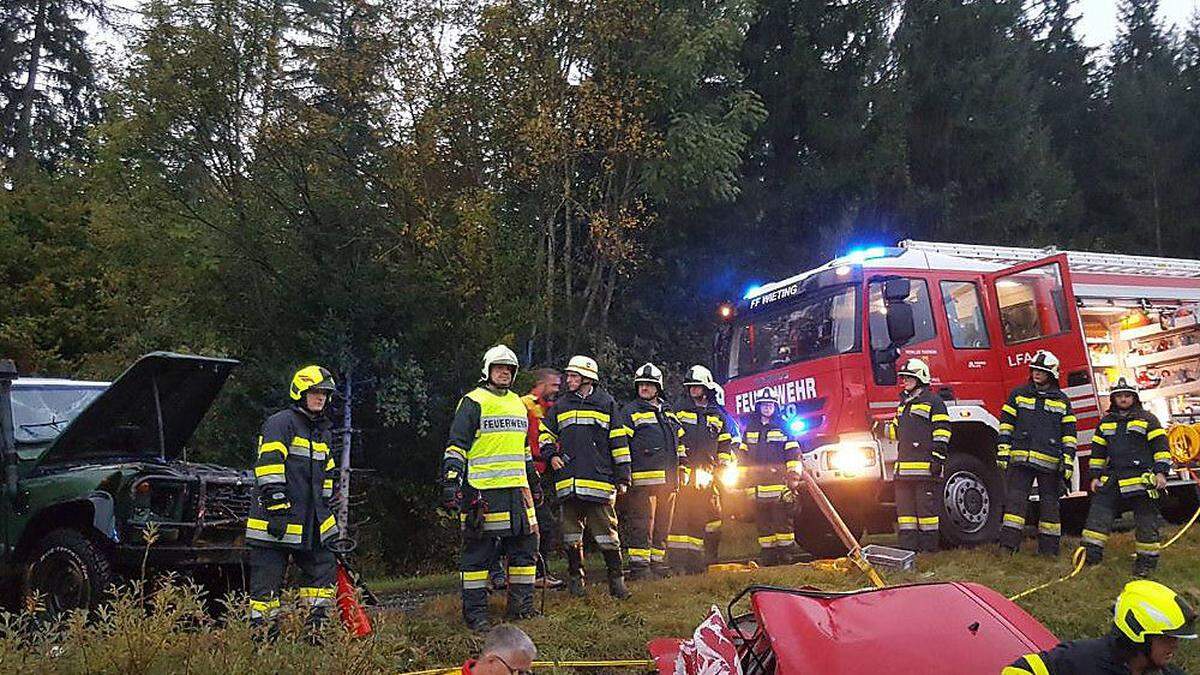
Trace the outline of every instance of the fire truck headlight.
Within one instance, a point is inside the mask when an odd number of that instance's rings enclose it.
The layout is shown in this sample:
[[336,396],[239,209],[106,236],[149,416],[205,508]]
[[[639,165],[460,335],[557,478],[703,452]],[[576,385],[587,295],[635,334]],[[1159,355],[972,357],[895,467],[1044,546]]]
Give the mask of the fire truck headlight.
[[710,471],[701,468],[696,470],[695,475],[695,480],[697,488],[705,488],[712,484],[713,475]]
[[727,488],[733,488],[738,485],[740,477],[739,467],[735,464],[727,464],[720,472],[720,480],[722,485]]
[[840,446],[828,455],[829,467],[830,468],[846,475],[857,475],[861,473],[867,468],[875,464],[874,452],[871,448],[856,446]]

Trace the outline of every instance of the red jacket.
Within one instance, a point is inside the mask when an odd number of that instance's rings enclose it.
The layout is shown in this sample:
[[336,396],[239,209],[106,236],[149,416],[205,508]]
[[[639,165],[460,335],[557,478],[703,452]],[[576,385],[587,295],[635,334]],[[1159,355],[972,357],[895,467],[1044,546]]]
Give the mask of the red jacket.
[[544,475],[547,469],[547,464],[541,455],[539,438],[541,421],[545,414],[546,410],[534,395],[529,394],[520,397],[527,410],[528,424],[528,443],[534,459],[535,468],[539,475]]

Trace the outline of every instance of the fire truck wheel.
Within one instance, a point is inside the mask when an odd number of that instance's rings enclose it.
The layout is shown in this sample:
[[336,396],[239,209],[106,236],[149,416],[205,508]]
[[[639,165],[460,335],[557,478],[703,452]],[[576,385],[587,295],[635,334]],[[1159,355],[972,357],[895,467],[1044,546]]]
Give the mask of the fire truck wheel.
[[971,546],[995,542],[1001,524],[1003,499],[1003,483],[1001,475],[994,462],[986,462],[973,454],[955,453],[949,457],[944,469],[944,510],[940,519],[940,531],[943,544],[947,547]]

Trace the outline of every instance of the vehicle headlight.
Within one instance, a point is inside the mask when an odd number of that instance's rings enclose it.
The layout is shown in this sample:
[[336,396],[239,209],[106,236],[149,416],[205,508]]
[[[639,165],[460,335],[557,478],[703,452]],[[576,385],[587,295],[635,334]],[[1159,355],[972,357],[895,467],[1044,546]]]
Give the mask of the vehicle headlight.
[[697,487],[701,488],[705,488],[712,484],[713,474],[705,469],[701,468],[696,470],[695,479]]
[[828,468],[849,476],[857,475],[876,463],[875,454],[872,448],[859,446],[844,446],[838,447],[827,454]]
[[738,485],[740,478],[740,472],[737,464],[728,464],[720,471],[720,480],[723,486],[727,488],[733,488]]

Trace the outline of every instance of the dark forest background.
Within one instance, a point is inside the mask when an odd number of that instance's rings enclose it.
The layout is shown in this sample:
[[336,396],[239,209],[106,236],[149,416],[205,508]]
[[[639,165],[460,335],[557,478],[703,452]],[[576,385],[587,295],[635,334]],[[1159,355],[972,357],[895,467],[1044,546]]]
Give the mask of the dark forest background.
[[[1179,29],[1165,27],[1154,0],[1121,0],[1119,37],[1099,52],[1080,43],[1072,0],[514,0],[497,2],[393,0],[146,0],[134,8],[92,0],[3,0],[0,33],[0,352],[29,373],[112,378],[141,353],[157,348],[236,357],[243,362],[200,432],[193,455],[246,467],[262,415],[285,404],[287,380],[296,367],[318,361],[354,383],[355,465],[365,468],[362,537],[379,570],[406,573],[434,563],[454,542],[435,520],[433,480],[454,401],[476,380],[481,352],[499,340],[511,344],[529,365],[560,364],[575,351],[595,354],[614,393],[624,398],[633,366],[654,359],[677,380],[684,365],[708,360],[715,307],[750,284],[794,273],[854,246],[912,238],[1200,257],[1200,16]],[[120,50],[97,50],[96,34],[117,38]]]

